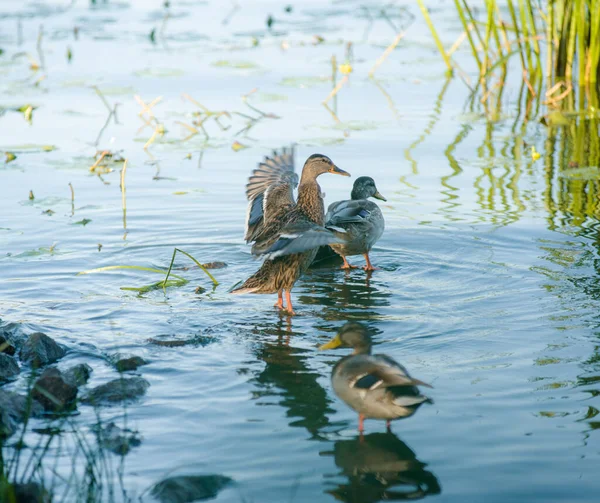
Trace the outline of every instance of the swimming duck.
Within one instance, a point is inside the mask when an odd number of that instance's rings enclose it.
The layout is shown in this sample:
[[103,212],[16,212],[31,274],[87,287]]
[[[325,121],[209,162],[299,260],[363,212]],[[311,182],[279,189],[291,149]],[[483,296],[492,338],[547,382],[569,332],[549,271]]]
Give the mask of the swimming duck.
[[370,262],[369,253],[371,249],[383,233],[385,226],[384,218],[377,204],[368,200],[369,196],[381,200],[386,201],[385,197],[379,193],[373,179],[367,176],[363,176],[356,179],[351,194],[351,199],[332,203],[328,208],[325,220],[325,227],[339,227],[347,231],[347,240],[342,243],[330,245],[333,250],[342,257],[343,261],[342,269],[351,269],[356,267],[349,264],[346,257],[361,254],[366,258],[365,271],[372,271],[376,269]]
[[[267,157],[253,172],[246,187],[246,192],[249,202],[247,214],[245,240],[253,243],[252,254],[266,258],[260,269],[231,293],[279,294],[275,306],[294,315],[291,297],[291,288],[313,260],[320,245],[342,242],[341,233],[324,227],[324,210],[323,195],[316,179],[322,174],[327,173],[350,176],[347,172],[339,168],[325,155],[313,154],[305,161],[298,187],[298,200],[294,201],[293,190],[299,182],[294,170],[294,149],[285,149],[280,153],[274,152],[272,157]],[[285,291],[287,308],[282,299]]]
[[408,417],[414,414],[419,407],[426,402],[432,403],[431,399],[421,394],[417,386],[432,387],[417,379],[412,378],[406,369],[389,356],[381,354],[371,355],[372,340],[365,326],[356,322],[347,322],[332,340],[318,349],[322,350],[343,347],[350,347],[354,349],[352,354],[344,357],[334,366],[331,377],[334,391],[345,403],[359,414],[359,432],[364,432],[364,418],[385,419],[389,430],[391,420]]

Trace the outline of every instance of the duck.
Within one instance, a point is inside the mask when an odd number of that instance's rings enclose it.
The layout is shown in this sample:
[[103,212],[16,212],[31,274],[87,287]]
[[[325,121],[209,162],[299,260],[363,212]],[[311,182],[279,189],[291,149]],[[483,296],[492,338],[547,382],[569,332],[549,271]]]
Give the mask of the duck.
[[391,427],[391,421],[412,416],[423,403],[434,403],[430,398],[420,393],[418,386],[433,387],[418,379],[411,377],[406,368],[385,354],[371,354],[372,340],[366,326],[358,322],[347,322],[339,331],[333,339],[319,348],[321,350],[340,348],[353,348],[353,353],[342,358],[337,362],[332,371],[331,380],[334,391],[338,397],[359,414],[358,432],[364,432],[364,419],[385,419],[388,432]]
[[[252,255],[265,258],[260,268],[240,286],[232,290],[233,294],[278,294],[278,299],[274,307],[295,316],[291,296],[291,291],[295,283],[311,264],[320,246],[343,242],[343,229],[325,228],[324,196],[317,181],[318,176],[326,173],[344,176],[351,175],[335,165],[331,159],[325,155],[316,153],[306,158],[299,181],[294,169],[294,147],[276,151],[259,164],[250,177],[246,189],[248,204],[245,237],[247,243],[252,243]],[[298,186],[297,200],[294,200],[293,190]]]
[[372,197],[383,201],[387,200],[378,190],[372,177],[361,176],[355,180],[351,193],[351,199],[332,203],[327,210],[325,227],[329,228],[334,227],[345,229],[347,233],[346,239],[341,243],[331,244],[330,246],[343,260],[342,269],[348,270],[358,267],[348,264],[347,256],[363,255],[366,260],[365,271],[377,270],[370,261],[369,252],[384,232],[385,222],[383,215],[377,204],[367,198]]

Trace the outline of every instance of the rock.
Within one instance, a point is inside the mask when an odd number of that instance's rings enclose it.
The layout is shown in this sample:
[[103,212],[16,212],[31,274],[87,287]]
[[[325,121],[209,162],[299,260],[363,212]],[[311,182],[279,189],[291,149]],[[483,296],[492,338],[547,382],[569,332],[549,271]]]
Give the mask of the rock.
[[43,412],[42,406],[32,399],[28,405],[28,398],[13,392],[10,392],[0,389],[0,438],[8,437],[15,433],[18,426],[25,418],[26,414],[35,417],[40,416]]
[[122,378],[116,379],[92,389],[82,398],[82,402],[95,405],[111,404],[121,402],[134,400],[144,395],[150,384],[144,379],[140,377],[133,377],[131,378]]
[[211,262],[203,264],[204,269],[219,269],[227,267],[227,264],[221,261],[213,261],[215,262]]
[[87,383],[91,375],[92,369],[89,365],[85,364],[79,364],[70,368],[62,373],[63,379],[70,385],[78,387],[83,385]]
[[32,392],[32,397],[40,403],[46,411],[58,412],[74,408],[76,397],[77,399],[77,387],[65,381],[64,377],[58,369],[54,368],[48,368],[43,373],[35,382]]
[[50,495],[40,484],[32,482],[26,483],[7,484],[5,480],[0,481],[0,501],[4,502],[19,503],[50,503],[51,499]]
[[179,347],[188,345],[201,346],[203,347],[215,342],[217,342],[217,338],[210,336],[197,335],[190,338],[184,339],[167,339],[149,338],[147,341],[152,344],[159,346],[166,347]]
[[162,503],[186,503],[190,502],[210,499],[216,497],[219,491],[232,482],[231,478],[220,475],[201,475],[199,476],[178,476],[165,479],[154,486],[151,492],[153,496]]
[[15,359],[11,356],[7,354],[0,353],[0,383],[6,381],[13,379],[20,371],[19,367]]
[[132,447],[136,447],[141,444],[141,440],[138,434],[128,429],[122,429],[112,422],[105,427],[101,429],[99,433],[100,443],[103,448],[122,456],[127,454]]
[[0,330],[0,354],[7,354],[13,356],[16,352],[16,348],[12,339]]
[[32,333],[26,340],[21,348],[20,353],[21,360],[30,364],[36,368],[52,363],[63,357],[67,352],[50,337],[40,332]]
[[133,356],[128,358],[122,358],[118,359],[115,363],[116,370],[120,372],[131,371],[135,370],[139,367],[147,364],[148,362],[142,358],[138,356]]

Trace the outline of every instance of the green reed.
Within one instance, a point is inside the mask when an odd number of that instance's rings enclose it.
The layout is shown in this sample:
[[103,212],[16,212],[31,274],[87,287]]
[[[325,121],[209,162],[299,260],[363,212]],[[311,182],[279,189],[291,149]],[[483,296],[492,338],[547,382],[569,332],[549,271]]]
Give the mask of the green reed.
[[[600,0],[547,0],[541,3],[530,0],[484,0],[474,10],[472,0],[455,0],[454,6],[463,29],[460,40],[467,39],[469,47],[468,51],[477,69],[479,86],[482,92],[482,102],[487,100],[490,89],[503,86],[507,66],[514,57],[519,59],[522,75],[531,95],[538,95],[545,91],[549,107],[557,106],[557,85],[561,87],[561,92],[567,90],[559,101],[578,88],[595,88],[600,74]],[[421,0],[417,0],[440,54],[449,68],[459,69],[456,59],[451,57],[439,41],[438,32]],[[592,105],[585,99],[577,103],[577,109],[582,110]],[[505,74],[498,77],[498,68]]]

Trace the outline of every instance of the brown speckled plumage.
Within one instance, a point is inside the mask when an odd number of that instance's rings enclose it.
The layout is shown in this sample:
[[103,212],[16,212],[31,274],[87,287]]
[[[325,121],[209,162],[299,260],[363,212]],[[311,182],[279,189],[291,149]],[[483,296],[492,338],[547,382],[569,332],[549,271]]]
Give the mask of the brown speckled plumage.
[[324,205],[321,190],[316,180],[319,175],[329,172],[349,176],[346,172],[336,167],[328,157],[318,154],[309,157],[304,166],[298,190],[298,201],[294,202],[292,192],[295,180],[289,154],[285,150],[283,154],[277,154],[261,163],[249,180],[247,193],[249,200],[246,239],[254,242],[252,253],[266,258],[260,269],[231,293],[254,293],[261,294],[278,293],[279,299],[277,306],[283,309],[283,291],[287,291],[288,311],[293,314],[289,292],[302,273],[309,267],[321,245],[339,242],[339,238],[323,227],[324,219]]

